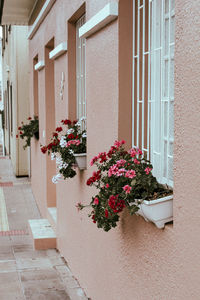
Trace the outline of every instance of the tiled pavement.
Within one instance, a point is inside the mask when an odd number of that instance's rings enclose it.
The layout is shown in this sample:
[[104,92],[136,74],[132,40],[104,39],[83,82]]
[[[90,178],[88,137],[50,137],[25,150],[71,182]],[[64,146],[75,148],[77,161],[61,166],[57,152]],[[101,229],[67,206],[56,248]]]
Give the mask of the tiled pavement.
[[[5,204],[7,213],[8,225],[0,223],[0,300],[59,300],[86,300],[88,299],[76,281],[66,263],[57,251],[53,249],[49,250],[43,250],[37,251],[33,250],[31,237],[28,234],[28,228],[27,224],[28,219],[36,219],[41,217],[34,200],[31,190],[28,178],[16,178],[13,173],[10,160],[6,158],[0,157],[0,176],[1,202]],[[2,213],[2,204],[0,210]],[[11,184],[5,184],[9,182]],[[1,222],[6,223],[6,221]]]

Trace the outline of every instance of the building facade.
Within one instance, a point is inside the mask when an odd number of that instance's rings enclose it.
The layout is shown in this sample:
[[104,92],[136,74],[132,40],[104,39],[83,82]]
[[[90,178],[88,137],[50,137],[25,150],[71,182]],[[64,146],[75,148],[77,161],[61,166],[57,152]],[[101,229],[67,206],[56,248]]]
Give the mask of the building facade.
[[[30,109],[31,115],[39,114],[40,140],[32,142],[31,149],[32,175],[31,179],[33,192],[43,218],[49,218],[49,208],[55,208],[57,215],[56,233],[57,237],[57,247],[68,263],[73,273],[92,300],[140,299],[198,299],[200,294],[199,261],[200,263],[199,212],[200,204],[199,200],[200,188],[199,181],[200,125],[199,116],[200,108],[199,49],[200,41],[198,36],[200,20],[199,15],[200,1],[160,0],[144,1],[140,0],[98,1],[87,0],[83,1],[49,0],[40,5],[36,4],[29,27]],[[139,217],[130,215],[124,210],[118,227],[106,233],[96,228],[89,218],[88,211],[78,212],[75,205],[79,202],[90,203],[94,191],[86,185],[86,181],[91,175],[93,170],[90,166],[90,161],[94,155],[107,150],[117,138],[126,140],[128,147],[139,145],[153,163],[155,175],[161,183],[166,183],[173,188],[173,224],[167,224],[163,230]],[[50,157],[41,153],[40,146],[48,143],[53,132],[63,118],[74,119],[86,116],[87,124],[87,170],[78,171],[74,178],[61,181],[55,185],[52,180],[56,167]]]
[[10,156],[16,176],[28,176],[30,168],[30,149],[23,150],[24,141],[15,138],[18,132],[17,128],[21,125],[21,122],[26,122],[29,115],[29,72],[28,49],[28,42],[27,38],[28,32],[28,26],[9,26],[5,25],[2,29],[3,30],[2,43],[2,94],[4,106],[4,110],[5,124],[4,128],[5,144],[5,154]]

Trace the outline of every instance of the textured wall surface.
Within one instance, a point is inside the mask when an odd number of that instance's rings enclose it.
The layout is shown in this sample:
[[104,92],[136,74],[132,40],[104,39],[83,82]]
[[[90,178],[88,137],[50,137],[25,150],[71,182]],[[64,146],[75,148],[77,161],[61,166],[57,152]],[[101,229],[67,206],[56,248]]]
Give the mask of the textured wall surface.
[[[85,186],[85,181],[92,172],[89,163],[92,156],[103,150],[107,150],[111,143],[117,138],[118,132],[119,63],[118,56],[119,35],[118,20],[113,22],[86,40],[86,80],[88,143],[88,170],[79,173],[76,177],[57,184],[58,234],[58,246],[81,285],[92,300],[125,300],[146,299],[167,300],[171,299],[184,300],[188,298],[198,300],[200,296],[200,237],[199,233],[200,219],[199,215],[200,207],[199,147],[200,127],[199,109],[200,81],[199,76],[200,62],[199,15],[200,5],[199,1],[176,0],[176,39],[175,62],[175,125],[174,176],[175,180],[174,195],[174,225],[167,225],[164,230],[159,230],[152,223],[147,223],[140,217],[130,216],[124,210],[119,226],[115,229],[107,233],[97,229],[87,216],[87,211],[77,213],[75,206],[78,201],[89,203],[94,190]],[[67,40],[67,21],[79,8],[84,1],[69,1],[59,0],[55,4],[36,34],[30,42],[30,62],[38,53],[40,61],[44,56],[44,46],[54,36],[56,45]],[[68,66],[67,53],[55,61],[55,108],[56,122],[68,116],[68,96],[67,71]],[[32,171],[42,176],[33,176],[32,180],[37,202],[45,215],[45,201],[44,192],[40,185],[44,183],[43,176],[46,176],[44,159],[37,149],[33,149],[33,157],[36,161]],[[44,86],[44,72],[40,71],[39,77],[40,125],[41,133],[44,125],[43,117],[45,108],[43,101],[45,91]],[[87,0],[86,5],[86,16],[87,20],[100,10],[108,1],[95,1]],[[59,93],[62,71],[65,75],[64,99],[60,100]],[[41,143],[45,142],[41,134]]]

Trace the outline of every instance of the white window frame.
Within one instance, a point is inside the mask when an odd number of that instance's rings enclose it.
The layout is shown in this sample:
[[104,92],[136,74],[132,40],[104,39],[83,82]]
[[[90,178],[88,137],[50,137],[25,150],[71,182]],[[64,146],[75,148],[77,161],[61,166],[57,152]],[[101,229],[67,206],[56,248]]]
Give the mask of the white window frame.
[[[133,111],[132,124],[132,143],[133,147],[139,147],[151,161],[153,166],[153,173],[157,178],[159,182],[173,187],[173,165],[174,121],[173,111],[174,105],[174,22],[175,15],[174,10],[175,0],[133,0],[133,94],[133,99],[132,107]],[[146,75],[148,79],[147,86],[145,83]],[[145,118],[145,111],[147,111],[147,121]],[[134,31],[137,24],[137,32]],[[136,14],[137,7],[137,19],[135,18]],[[136,83],[136,93],[134,89]],[[148,13],[148,17],[144,15]],[[135,102],[137,106],[135,110]]]
[[79,28],[82,27],[85,22],[85,13],[76,23],[76,94],[77,112],[76,112],[78,121],[79,120],[81,120],[81,130],[86,130],[86,67],[85,48],[86,42],[85,38],[79,37]]

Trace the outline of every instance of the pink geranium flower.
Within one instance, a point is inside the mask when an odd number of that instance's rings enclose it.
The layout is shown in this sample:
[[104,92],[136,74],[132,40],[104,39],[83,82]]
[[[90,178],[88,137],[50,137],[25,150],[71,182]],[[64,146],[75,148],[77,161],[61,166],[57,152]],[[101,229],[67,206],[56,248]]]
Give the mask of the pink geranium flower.
[[121,140],[123,141],[115,141],[114,146],[118,148],[127,142],[124,141],[126,140]]
[[136,177],[136,172],[133,170],[128,170],[125,175],[125,177],[129,178],[133,178]]
[[123,167],[125,165],[126,161],[127,160],[121,159],[116,162],[118,163],[116,163],[118,167]]
[[98,159],[98,157],[96,156],[94,156],[91,161],[90,163],[91,167]]
[[130,185],[126,185],[123,187],[123,191],[124,190],[126,194],[130,194],[130,192],[132,188],[133,187],[128,186]]
[[152,169],[148,167],[144,170],[148,176],[148,174],[149,174]]
[[140,164],[140,163],[135,157],[134,162],[136,164]]
[[97,205],[99,204],[99,199],[96,197],[94,200],[94,204]]
[[69,147],[71,145],[76,145],[76,146],[80,145],[80,140],[70,140],[69,142],[68,140],[66,147]]

